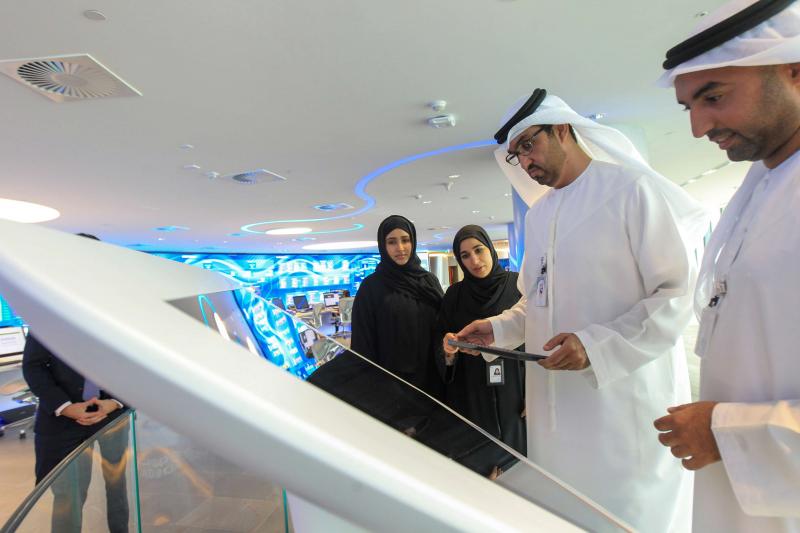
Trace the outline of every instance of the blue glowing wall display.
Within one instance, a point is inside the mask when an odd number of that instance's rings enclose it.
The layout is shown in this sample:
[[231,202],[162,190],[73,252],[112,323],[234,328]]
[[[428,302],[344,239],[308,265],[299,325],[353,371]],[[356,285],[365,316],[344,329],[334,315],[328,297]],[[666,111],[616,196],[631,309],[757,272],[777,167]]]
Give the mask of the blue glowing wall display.
[[310,332],[316,340],[316,334],[299,323],[289,319],[288,314],[267,303],[264,299],[249,291],[245,289],[235,291],[235,298],[260,347],[262,352],[269,361],[304,380],[316,369],[316,362],[310,353],[310,345],[306,347],[304,341]]
[[15,327],[22,326],[24,322],[21,317],[17,316],[13,311],[7,301],[0,296],[0,327]]
[[381,258],[378,254],[330,254],[308,255],[273,255],[154,253],[155,255],[218,272],[246,285],[259,285],[259,295],[265,298],[279,297],[289,304],[293,295],[307,295],[309,303],[321,302],[323,293],[331,291],[347,289],[354,295],[363,279],[374,271]]

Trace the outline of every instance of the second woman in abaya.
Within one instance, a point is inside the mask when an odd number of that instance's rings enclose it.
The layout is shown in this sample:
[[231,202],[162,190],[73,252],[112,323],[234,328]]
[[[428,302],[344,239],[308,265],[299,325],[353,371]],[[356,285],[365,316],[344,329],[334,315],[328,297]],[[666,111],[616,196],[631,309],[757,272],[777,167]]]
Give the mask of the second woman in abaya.
[[[459,230],[453,241],[453,252],[464,274],[463,280],[450,286],[445,294],[439,318],[440,333],[444,335],[440,354],[445,360],[446,402],[456,411],[521,453],[526,454],[526,433],[524,415],[524,361],[503,360],[503,385],[488,384],[487,364],[483,358],[459,354],[457,349],[447,344],[448,339],[455,339],[455,335],[447,332],[457,332],[474,320],[497,315],[516,304],[522,295],[517,288],[518,273],[505,271],[499,264],[497,253],[486,231],[478,225],[468,225]],[[502,468],[508,465],[497,465]]]
[[414,225],[404,217],[394,214],[382,222],[378,230],[378,244],[381,260],[374,273],[364,279],[356,295],[353,307],[351,349],[412,384],[437,398],[442,398],[443,384],[436,368],[435,356],[440,338],[437,334],[437,313],[440,307],[443,292],[437,278],[423,268],[416,252],[417,239]]

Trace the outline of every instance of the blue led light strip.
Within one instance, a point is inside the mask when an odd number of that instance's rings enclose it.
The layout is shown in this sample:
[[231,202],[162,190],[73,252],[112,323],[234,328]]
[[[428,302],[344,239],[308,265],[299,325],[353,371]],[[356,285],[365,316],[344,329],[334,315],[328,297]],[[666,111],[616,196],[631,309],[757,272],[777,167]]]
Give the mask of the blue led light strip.
[[[365,190],[368,184],[380,176],[399,167],[421,159],[458,151],[496,145],[496,141],[492,139],[487,139],[464,144],[446,147],[402,158],[377,169],[361,178],[357,183],[354,190],[355,194],[365,202],[364,206],[355,211],[329,217],[302,219],[266,221],[243,225],[240,230],[247,232],[261,234],[266,233],[252,228],[267,225],[320,222],[355,217],[368,211],[375,206],[375,199],[367,194]],[[335,233],[353,231],[362,228],[352,227],[354,228],[314,232],[314,234]],[[354,226],[364,226],[358,224]]]

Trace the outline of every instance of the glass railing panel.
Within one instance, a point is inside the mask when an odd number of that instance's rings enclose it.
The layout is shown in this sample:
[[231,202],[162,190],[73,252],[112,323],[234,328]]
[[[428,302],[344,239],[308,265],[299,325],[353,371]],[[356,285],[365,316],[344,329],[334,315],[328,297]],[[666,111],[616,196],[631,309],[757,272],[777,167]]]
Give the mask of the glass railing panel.
[[[150,417],[139,412],[136,416],[136,441],[138,472],[138,485],[142,532],[189,531],[196,533],[219,531],[284,533],[288,525],[282,489],[258,475],[245,471],[234,463],[209,451],[192,440],[178,434]],[[208,424],[208,431],[215,431],[213,421],[197,421]]]
[[593,531],[611,531],[630,530],[629,526],[581,494],[546,472],[518,453],[429,395],[390,373],[366,358],[349,350],[349,337],[347,332],[335,336],[328,326],[306,313],[298,317],[276,307],[246,288],[173,301],[173,305],[201,321],[227,339],[247,349],[253,357],[262,358],[368,414],[374,418],[469,469],[488,478],[497,465],[504,471],[495,481],[512,492],[582,528]]
[[120,532],[137,531],[138,525],[133,469],[130,413],[126,411],[82,444],[49,474],[33,491],[2,529],[4,533],[8,531],[39,533],[47,531],[73,533],[84,531],[91,532]]

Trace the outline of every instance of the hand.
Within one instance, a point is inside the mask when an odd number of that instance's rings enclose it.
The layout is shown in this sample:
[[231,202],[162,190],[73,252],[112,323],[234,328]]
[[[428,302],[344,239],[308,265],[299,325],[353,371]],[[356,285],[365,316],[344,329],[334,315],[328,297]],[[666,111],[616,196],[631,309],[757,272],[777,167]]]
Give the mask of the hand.
[[447,342],[450,340],[458,340],[454,333],[446,333],[443,339],[443,349],[446,355],[452,357],[458,352],[458,347],[452,346]]
[[[456,334],[457,339],[479,345],[486,346],[492,345],[494,342],[493,328],[490,321],[486,319],[482,319],[474,321],[466,326]],[[461,349],[460,351],[476,356],[482,355],[478,351]]]
[[86,402],[81,402],[87,407],[90,405],[97,405],[98,407],[97,411],[88,412],[84,411],[83,415],[75,421],[80,425],[89,426],[99,423],[107,417],[108,413],[104,411],[103,401],[104,403],[110,400],[98,400],[95,396]]
[[548,341],[542,348],[546,351],[553,350],[557,345],[562,347],[545,359],[538,361],[538,364],[548,370],[581,370],[587,368],[590,364],[588,356],[582,343],[575,333],[560,333]]
[[108,415],[120,408],[118,403],[116,401],[109,399],[103,400],[97,400],[96,403],[99,407],[99,410],[103,412]]
[[78,421],[77,420],[83,417],[87,414],[86,409],[90,404],[90,402],[76,402],[78,403],[73,403],[64,408],[59,415]]
[[657,438],[663,445],[670,447],[673,455],[681,459],[684,467],[689,470],[697,470],[720,460],[721,456],[711,428],[712,411],[718,402],[702,401],[668,408],[669,415],[659,418],[654,422],[654,426],[661,432]]

